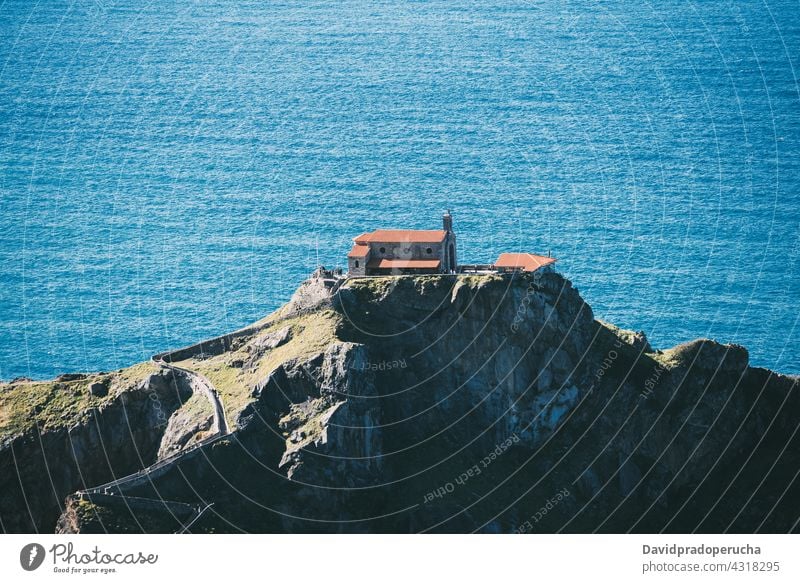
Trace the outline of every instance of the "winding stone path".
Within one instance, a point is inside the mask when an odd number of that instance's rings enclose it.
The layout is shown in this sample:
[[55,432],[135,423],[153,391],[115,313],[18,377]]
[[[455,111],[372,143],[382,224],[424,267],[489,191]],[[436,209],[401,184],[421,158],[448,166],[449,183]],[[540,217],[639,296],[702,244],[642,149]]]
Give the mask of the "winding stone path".
[[193,390],[198,390],[204,394],[212,405],[214,418],[213,427],[214,436],[227,434],[229,431],[224,409],[224,407],[217,391],[211,382],[203,375],[189,369],[177,366],[163,359],[170,357],[170,353],[165,353],[152,356],[151,360],[154,364],[178,374],[182,374],[188,378]]

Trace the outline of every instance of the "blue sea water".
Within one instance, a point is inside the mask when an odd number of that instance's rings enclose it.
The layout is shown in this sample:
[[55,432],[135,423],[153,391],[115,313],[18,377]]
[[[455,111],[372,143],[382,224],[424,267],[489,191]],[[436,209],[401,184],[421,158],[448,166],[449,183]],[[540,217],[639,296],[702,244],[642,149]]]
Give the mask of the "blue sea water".
[[151,354],[237,328],[262,317],[283,303],[316,264],[342,265],[352,236],[376,227],[437,228],[445,207],[453,211],[462,261],[487,262],[504,250],[551,251],[601,319],[646,332],[657,348],[704,336],[748,346],[752,363],[785,372],[800,373],[798,322],[800,282],[800,6],[796,0],[694,2],[682,0],[426,2],[340,0],[323,2],[87,0],[6,0],[0,7],[0,376],[50,377],[64,371],[114,369],[145,359]]

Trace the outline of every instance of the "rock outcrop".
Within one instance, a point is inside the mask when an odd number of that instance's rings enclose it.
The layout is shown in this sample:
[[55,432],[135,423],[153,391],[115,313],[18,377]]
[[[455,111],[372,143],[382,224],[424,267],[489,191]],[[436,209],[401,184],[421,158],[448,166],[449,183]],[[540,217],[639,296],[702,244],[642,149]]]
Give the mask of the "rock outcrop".
[[[642,332],[628,332],[597,320],[572,283],[555,273],[534,276],[469,275],[368,278],[334,282],[318,277],[304,284],[287,307],[252,327],[182,352],[181,366],[202,373],[217,387],[232,425],[232,434],[204,445],[159,471],[158,475],[102,497],[70,496],[58,527],[66,532],[189,530],[193,532],[724,532],[786,532],[797,528],[795,475],[800,463],[795,414],[800,404],[796,379],[749,366],[746,349],[704,339],[656,352]],[[201,436],[208,411],[192,410],[191,399],[171,415],[166,433],[157,431],[145,448],[151,459],[190,446]],[[124,497],[139,500],[165,499],[176,508],[212,508],[196,516],[189,512],[177,522],[149,502],[118,504]],[[3,506],[3,528],[25,511]],[[50,513],[36,528],[56,524]],[[131,447],[108,434],[115,448]]]
[[[185,388],[175,383],[170,375],[147,365],[140,365],[132,369],[93,378],[68,378],[56,383],[27,383],[23,386],[7,385],[3,392],[3,408],[13,409],[12,400],[20,400],[25,393],[35,393],[38,398],[49,393],[53,402],[37,405],[25,419],[20,429],[4,437],[0,449],[0,517],[4,532],[52,532],[56,521],[63,510],[66,496],[77,490],[132,473],[154,462],[169,418],[190,395]],[[105,387],[105,398],[97,398],[97,383]]]

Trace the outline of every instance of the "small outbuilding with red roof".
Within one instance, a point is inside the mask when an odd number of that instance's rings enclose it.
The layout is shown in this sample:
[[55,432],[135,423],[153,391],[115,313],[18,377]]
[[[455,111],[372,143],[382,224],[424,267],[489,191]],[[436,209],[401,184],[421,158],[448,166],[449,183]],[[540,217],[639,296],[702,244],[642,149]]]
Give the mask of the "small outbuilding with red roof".
[[532,272],[552,266],[557,260],[548,256],[542,256],[529,253],[501,253],[494,264],[494,268],[501,272],[510,272],[517,271]]

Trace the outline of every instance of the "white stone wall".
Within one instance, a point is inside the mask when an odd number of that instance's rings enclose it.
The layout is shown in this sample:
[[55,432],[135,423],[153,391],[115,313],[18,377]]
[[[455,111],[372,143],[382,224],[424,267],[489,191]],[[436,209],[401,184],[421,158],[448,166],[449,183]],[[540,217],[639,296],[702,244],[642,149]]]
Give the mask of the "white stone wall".
[[367,261],[368,261],[370,256],[368,253],[367,256],[358,258],[348,257],[348,274],[354,276],[364,276],[366,273],[365,269]]

